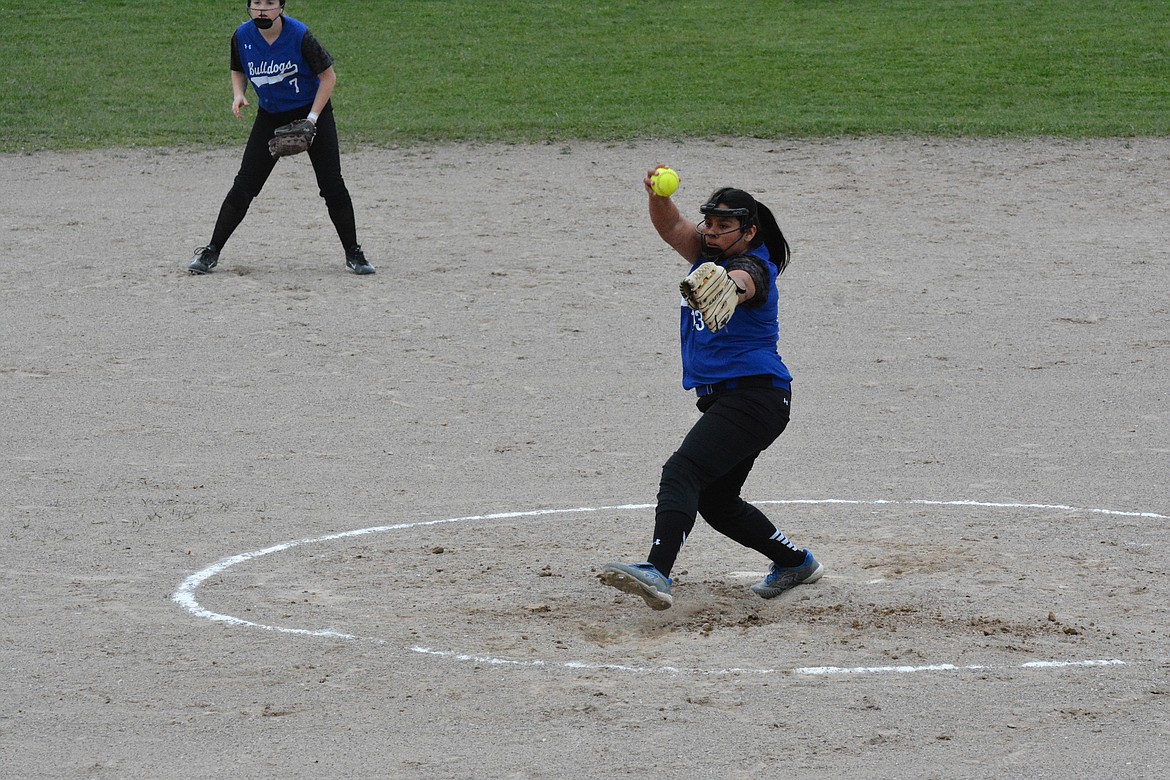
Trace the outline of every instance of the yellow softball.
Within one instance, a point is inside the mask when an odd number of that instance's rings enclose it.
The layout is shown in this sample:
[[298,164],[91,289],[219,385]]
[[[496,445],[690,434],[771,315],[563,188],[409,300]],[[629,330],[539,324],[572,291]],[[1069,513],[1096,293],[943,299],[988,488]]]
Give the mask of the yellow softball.
[[655,173],[651,178],[651,188],[654,193],[661,197],[670,197],[679,188],[679,176],[674,170],[668,167],[658,167]]

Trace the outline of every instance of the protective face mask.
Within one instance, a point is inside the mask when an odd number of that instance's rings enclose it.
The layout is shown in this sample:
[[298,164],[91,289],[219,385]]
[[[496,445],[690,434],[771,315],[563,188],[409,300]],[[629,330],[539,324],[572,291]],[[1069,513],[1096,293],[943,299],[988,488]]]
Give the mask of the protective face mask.
[[253,18],[252,20],[256,27],[262,30],[270,29],[273,25],[275,20],[274,18]]

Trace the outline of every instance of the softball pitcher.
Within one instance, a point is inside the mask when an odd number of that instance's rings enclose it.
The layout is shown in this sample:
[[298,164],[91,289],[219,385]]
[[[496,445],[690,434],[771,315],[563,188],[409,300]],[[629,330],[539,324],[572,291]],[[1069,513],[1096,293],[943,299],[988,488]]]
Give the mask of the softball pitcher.
[[790,248],[771,211],[743,189],[717,189],[700,209],[703,219],[696,227],[683,217],[669,196],[656,195],[651,185],[657,166],[642,180],[649,197],[649,219],[661,238],[691,265],[691,273],[681,282],[681,347],[684,389],[695,391],[701,416],[663,467],[657,499],[653,539],[646,563],[607,563],[599,576],[604,584],[641,597],[651,609],[668,609],[672,604],[670,571],[699,514],[713,529],[765,556],[772,563],[765,578],[750,588],[762,598],[772,598],[797,585],[815,582],[825,570],[812,553],[793,544],[760,510],[743,500],[739,493],[759,454],[783,432],[789,421],[792,376],[776,350],[779,336],[777,279],[790,261]]
[[280,157],[305,152],[309,155],[319,188],[345,252],[345,265],[357,275],[373,274],[376,270],[367,260],[357,238],[354,209],[342,174],[337,131],[330,99],[337,81],[332,58],[303,23],[284,14],[285,0],[247,0],[250,19],[239,26],[231,37],[231,81],[233,93],[232,113],[241,119],[241,109],[250,105],[245,94],[250,83],[255,91],[259,105],[238,173],[222,205],[209,244],[196,250],[194,259],[187,266],[190,273],[200,275],[210,272],[218,263],[221,250],[245,216],[253,199],[258,196]]

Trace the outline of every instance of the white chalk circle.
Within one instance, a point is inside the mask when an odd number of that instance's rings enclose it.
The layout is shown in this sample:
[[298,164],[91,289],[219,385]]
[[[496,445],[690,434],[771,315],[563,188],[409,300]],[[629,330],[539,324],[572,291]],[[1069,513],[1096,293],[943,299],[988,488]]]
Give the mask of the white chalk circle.
[[[225,558],[185,578],[171,596],[172,601],[195,617],[224,624],[286,634],[347,640],[384,641],[336,630],[283,626],[261,623],[207,609],[199,603],[196,593],[203,583],[235,566],[266,556],[304,546],[428,526],[604,512],[653,509],[654,504],[626,504],[620,505],[507,512],[377,526],[294,540]],[[904,665],[845,667],[837,666],[804,666],[788,668],[683,668],[672,666],[603,663],[586,661],[549,661],[538,659],[515,660],[487,655],[414,645],[407,650],[429,657],[500,667],[577,670],[605,670],[646,674],[741,675],[763,675],[786,674],[824,676],[878,674],[900,674],[931,671],[981,670],[1000,668],[1051,669],[1071,667],[1106,667],[1127,665],[1118,659],[1099,659],[1036,661],[1009,666],[939,663]],[[1170,516],[1149,512],[1136,512],[1053,504],[1017,503],[994,503],[964,500],[923,500],[794,499],[790,500],[752,500],[756,505],[815,505],[977,507],[981,508],[1076,512],[1143,519],[1170,520]]]

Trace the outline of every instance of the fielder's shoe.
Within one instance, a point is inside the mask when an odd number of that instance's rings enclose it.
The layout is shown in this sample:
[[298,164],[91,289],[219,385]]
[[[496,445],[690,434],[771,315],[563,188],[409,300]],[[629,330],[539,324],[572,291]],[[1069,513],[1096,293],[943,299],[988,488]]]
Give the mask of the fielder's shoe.
[[375,268],[368,262],[360,245],[355,245],[346,251],[346,266],[358,275],[366,275],[375,273]]
[[615,563],[608,563],[603,567],[599,578],[602,583],[627,593],[640,596],[650,608],[657,610],[666,610],[672,605],[671,586],[672,580],[664,576],[649,562],[630,565]]
[[811,552],[806,549],[804,562],[798,566],[790,567],[781,567],[772,562],[769,574],[762,581],[751,586],[751,590],[763,598],[768,599],[775,597],[787,590],[799,585],[812,583],[820,579],[824,572],[824,568],[814,557]]
[[194,259],[188,264],[187,269],[192,275],[203,275],[208,273],[218,264],[219,252],[212,244],[196,249]]

